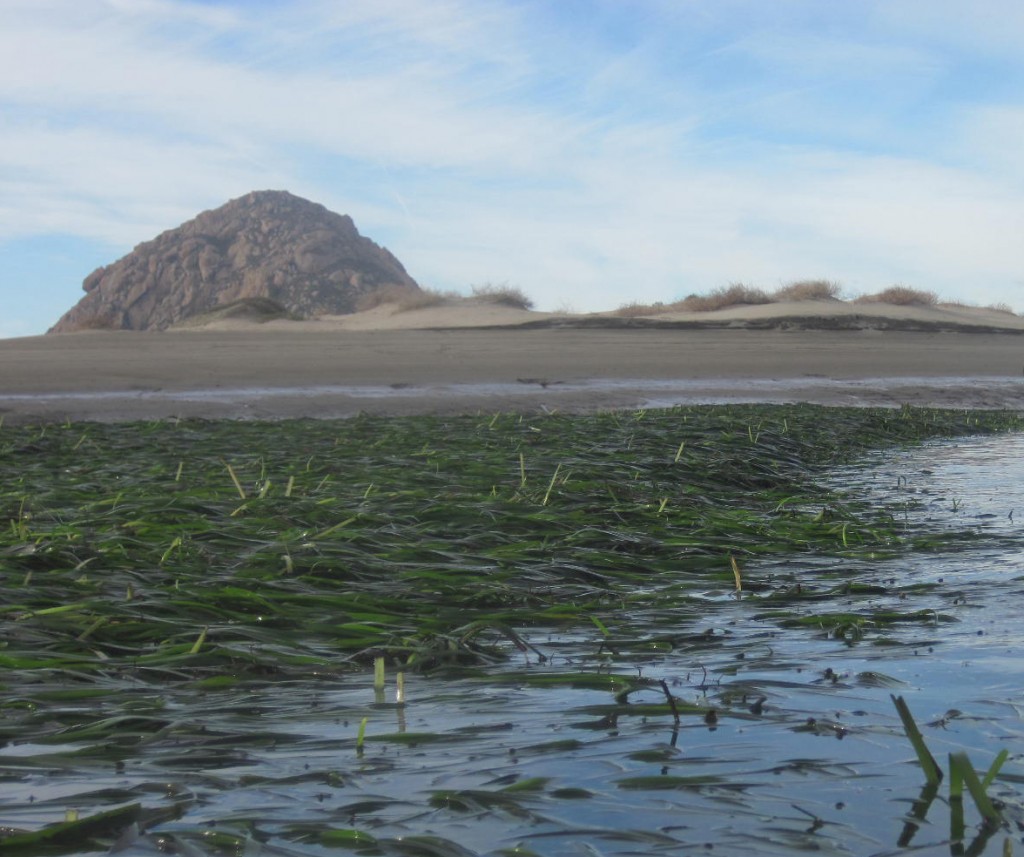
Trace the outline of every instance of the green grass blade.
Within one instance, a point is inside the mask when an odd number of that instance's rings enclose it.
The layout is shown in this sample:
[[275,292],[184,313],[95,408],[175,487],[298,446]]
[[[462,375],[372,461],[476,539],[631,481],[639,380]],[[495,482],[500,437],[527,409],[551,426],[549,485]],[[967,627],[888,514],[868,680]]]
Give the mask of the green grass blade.
[[357,754],[361,756],[363,753],[366,729],[368,721],[368,717],[363,717],[358,728],[356,743]]
[[1009,756],[1008,750],[1004,748],[997,755],[990,766],[981,784],[986,791],[994,780],[998,773]]
[[[951,776],[951,799],[952,797],[952,784],[954,777],[966,785],[979,812],[988,824],[993,825],[999,824],[1002,819],[1001,815],[993,805],[975,771],[966,752],[959,751],[949,754],[949,761]],[[962,799],[962,788],[960,788],[961,795]]]
[[112,837],[137,820],[141,810],[140,804],[134,803],[129,805],[79,818],[74,818],[27,833],[18,833],[0,838],[0,852],[7,854],[19,854],[65,853],[74,848],[87,847],[93,837]]
[[942,781],[943,774],[934,757],[928,749],[921,733],[903,697],[890,696],[901,719],[905,732],[913,747],[929,784],[937,784]]
[[556,467],[546,492],[542,501],[542,506],[547,506],[561,468],[560,462]]
[[208,631],[208,627],[204,627],[189,651],[189,655],[195,655],[199,653],[206,640]]

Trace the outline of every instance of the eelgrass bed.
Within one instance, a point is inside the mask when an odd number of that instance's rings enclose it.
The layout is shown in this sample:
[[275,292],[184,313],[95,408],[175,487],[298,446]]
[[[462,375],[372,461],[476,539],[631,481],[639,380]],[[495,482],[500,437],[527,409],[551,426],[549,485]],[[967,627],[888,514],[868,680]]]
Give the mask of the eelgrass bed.
[[[296,688],[296,706],[315,688],[370,674],[380,656],[389,671],[424,674],[441,689],[450,681],[572,686],[611,692],[613,709],[648,691],[646,714],[676,719],[698,710],[618,662],[715,644],[708,606],[756,596],[758,614],[799,635],[810,629],[859,640],[866,623],[882,637],[903,623],[936,623],[936,612],[878,606],[856,611],[840,600],[872,586],[851,575],[803,579],[786,573],[747,579],[745,569],[768,557],[875,559],[960,536],[910,531],[891,510],[827,488],[828,469],[871,451],[933,438],[1021,430],[1024,419],[1013,413],[729,406],[572,416],[511,414],[258,423],[177,422],[0,427],[0,825],[6,803],[22,833],[0,841],[0,853],[82,852],[127,836],[137,849],[158,849],[158,832],[194,805],[174,794],[147,794],[142,785],[85,798],[57,789],[47,804],[75,810],[63,832],[46,824],[32,793],[45,769],[58,786],[69,769],[97,764],[119,770],[180,749],[182,767],[217,768],[238,761],[223,743],[204,756],[211,725],[249,716],[245,694],[267,687]],[[335,821],[318,826],[305,818],[282,839],[292,850],[305,843],[371,848],[371,853],[459,854],[458,836],[415,852]],[[169,828],[162,840],[184,853],[244,853],[245,836],[230,828],[220,843]],[[246,750],[288,741],[271,720]],[[36,761],[14,764],[16,747],[53,746]],[[679,783],[638,778],[626,788],[666,789]],[[203,706],[217,693],[227,706],[213,714]]]

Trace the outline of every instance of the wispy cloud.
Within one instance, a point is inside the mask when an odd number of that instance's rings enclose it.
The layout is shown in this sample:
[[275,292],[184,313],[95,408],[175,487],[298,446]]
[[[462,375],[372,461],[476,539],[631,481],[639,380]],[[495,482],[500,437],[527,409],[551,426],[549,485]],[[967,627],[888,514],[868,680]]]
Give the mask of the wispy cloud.
[[[101,242],[115,255],[205,209],[256,188],[283,187],[351,214],[364,232],[389,246],[424,283],[448,288],[488,279],[514,281],[546,305],[601,309],[626,301],[666,299],[740,279],[772,285],[793,277],[828,275],[867,291],[903,278],[958,298],[1018,304],[1020,266],[1015,244],[1024,216],[1024,87],[1024,62],[1008,45],[1024,36],[1024,18],[1010,1],[982,3],[999,27],[912,0],[855,4],[639,1],[574,3],[393,0],[361,4],[306,0],[285,5],[157,0],[11,0],[0,7],[0,241],[11,251],[30,236],[64,234]],[[53,319],[77,297],[64,285],[53,287]]]

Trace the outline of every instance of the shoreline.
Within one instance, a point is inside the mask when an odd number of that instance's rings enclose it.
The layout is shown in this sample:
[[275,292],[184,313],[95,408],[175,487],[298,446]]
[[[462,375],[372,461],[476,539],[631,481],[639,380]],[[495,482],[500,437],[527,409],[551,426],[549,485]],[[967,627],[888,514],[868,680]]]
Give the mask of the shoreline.
[[482,412],[541,412],[588,413],[605,410],[658,409],[684,405],[773,404],[811,404],[839,407],[912,407],[991,410],[1024,410],[1024,380],[1015,378],[907,378],[845,380],[823,379],[710,379],[686,382],[651,382],[643,379],[610,381],[601,379],[543,387],[539,384],[460,384],[419,387],[379,387],[212,388],[183,391],[112,391],[0,395],[0,415],[12,424],[31,422],[115,422],[162,419],[211,419],[272,420],[306,418],[343,419],[362,414],[391,416],[442,415]]
[[188,417],[263,419],[304,417],[339,418],[361,413],[400,414],[524,410],[586,411],[721,402],[804,402],[833,405],[1024,409],[1024,338],[1014,333],[857,330],[641,327],[469,327],[347,331],[254,327],[182,333],[87,333],[0,341],[0,414],[6,421],[125,420]]

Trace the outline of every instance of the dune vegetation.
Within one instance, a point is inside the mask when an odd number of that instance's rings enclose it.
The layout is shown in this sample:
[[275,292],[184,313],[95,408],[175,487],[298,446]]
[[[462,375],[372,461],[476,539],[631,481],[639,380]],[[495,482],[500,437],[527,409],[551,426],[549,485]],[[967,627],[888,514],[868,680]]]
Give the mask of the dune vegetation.
[[388,306],[395,312],[405,312],[436,307],[481,304],[493,304],[518,309],[528,310],[533,308],[534,302],[522,289],[505,283],[496,284],[486,283],[479,285],[473,285],[468,296],[456,291],[425,288],[413,289],[397,286],[377,289],[364,295],[357,304],[357,311],[366,311],[382,306]]
[[[650,316],[671,313],[706,313],[743,306],[754,306],[796,301],[833,301],[848,300],[843,295],[841,286],[837,281],[819,279],[795,281],[772,291],[768,291],[739,283],[714,289],[704,295],[694,294],[673,302],[640,303],[635,302],[622,305],[613,314],[624,317]],[[970,304],[951,302],[939,302],[936,293],[901,285],[894,285],[878,292],[849,298],[853,304],[878,304],[894,306],[943,307],[954,309],[974,309]],[[986,308],[993,311],[1014,315],[1012,309],[1003,303]]]

